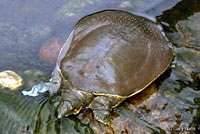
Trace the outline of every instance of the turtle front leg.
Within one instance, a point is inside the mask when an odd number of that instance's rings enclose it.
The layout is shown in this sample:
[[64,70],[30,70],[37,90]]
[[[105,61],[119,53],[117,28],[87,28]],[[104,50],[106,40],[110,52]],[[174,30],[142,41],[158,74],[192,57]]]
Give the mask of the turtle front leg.
[[98,96],[94,98],[92,102],[89,106],[93,111],[94,116],[97,120],[106,125],[111,125],[110,113],[112,109],[113,108],[118,105],[118,104],[124,100],[124,98],[112,96],[111,97],[105,96]]
[[78,114],[82,108],[86,106],[91,102],[94,97],[92,93],[88,92],[87,93],[84,91],[73,89],[69,90],[71,89],[66,89],[62,90],[62,96],[61,94],[60,104],[58,106],[58,118],[62,118],[62,117],[74,114]]

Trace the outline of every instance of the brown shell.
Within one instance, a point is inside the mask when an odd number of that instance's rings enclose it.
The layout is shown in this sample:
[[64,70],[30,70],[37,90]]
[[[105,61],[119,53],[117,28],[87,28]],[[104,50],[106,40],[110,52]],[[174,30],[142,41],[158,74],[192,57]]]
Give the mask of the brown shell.
[[130,96],[142,90],[166,70],[173,57],[173,52],[171,47],[169,47],[169,42],[154,22],[145,18],[125,11],[113,10],[109,11],[107,10],[87,16],[82,19],[76,24],[70,43],[70,47],[63,57],[60,61],[61,74],[75,87],[86,91],[90,91],[102,94],[108,94],[124,96]]

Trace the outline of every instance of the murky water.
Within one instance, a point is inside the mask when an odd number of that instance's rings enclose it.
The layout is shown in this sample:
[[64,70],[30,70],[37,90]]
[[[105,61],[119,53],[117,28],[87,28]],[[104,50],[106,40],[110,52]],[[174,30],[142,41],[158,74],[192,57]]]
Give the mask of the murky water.
[[[117,0],[113,1],[99,0],[61,0],[57,1],[49,0],[45,0],[41,1],[37,0],[32,1],[24,0],[0,0],[0,72],[6,70],[12,70],[19,74],[24,80],[23,86],[17,91],[11,91],[8,89],[0,89],[0,131],[4,134],[21,133],[25,134],[34,133],[74,133],[139,133],[163,133],[180,132],[197,133],[200,128],[200,32],[200,2],[196,0],[181,0]],[[118,107],[114,109],[112,114],[113,120],[113,125],[109,127],[104,126],[96,121],[91,114],[91,110],[85,110],[76,116],[71,116],[61,120],[55,120],[56,111],[53,106],[58,98],[58,97],[41,96],[36,98],[26,97],[21,94],[21,90],[29,89],[33,85],[40,82],[46,81],[50,78],[55,62],[54,62],[58,51],[68,36],[76,22],[82,17],[88,14],[105,9],[120,9],[149,15],[156,18],[162,24],[167,35],[174,45],[175,57],[174,61],[170,68],[155,82],[150,87],[139,94],[129,99]]]

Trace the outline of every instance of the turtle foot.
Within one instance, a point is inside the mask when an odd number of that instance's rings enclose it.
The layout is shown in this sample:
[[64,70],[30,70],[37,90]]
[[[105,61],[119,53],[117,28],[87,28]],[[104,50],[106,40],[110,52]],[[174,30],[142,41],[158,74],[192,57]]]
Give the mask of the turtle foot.
[[89,106],[93,111],[95,118],[100,122],[106,125],[110,125],[109,126],[113,123],[112,122],[111,118],[110,113],[112,110],[112,108],[116,106],[124,100],[124,98],[123,97],[111,96],[98,96],[94,98],[92,102],[91,102]]
[[111,125],[110,111],[113,109],[111,108],[113,104],[112,103],[109,99],[108,97],[102,96],[97,96],[99,97],[95,97],[89,106],[93,111],[94,117],[100,122],[106,125]]

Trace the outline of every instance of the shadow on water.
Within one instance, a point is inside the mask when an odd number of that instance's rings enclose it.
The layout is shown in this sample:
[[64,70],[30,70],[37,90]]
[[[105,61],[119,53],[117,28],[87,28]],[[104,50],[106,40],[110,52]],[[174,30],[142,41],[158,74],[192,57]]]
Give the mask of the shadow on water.
[[[175,25],[176,25],[178,21],[182,20],[186,20],[188,17],[192,15],[196,12],[200,12],[200,1],[198,0],[193,0],[189,1],[187,0],[183,0],[181,1],[174,6],[175,7],[168,9],[170,10],[163,11],[162,15],[156,17],[157,20],[163,24],[164,30],[170,32],[176,31]],[[169,26],[166,27],[165,23],[167,23]],[[163,23],[164,21],[164,25]]]
[[[143,1],[126,1],[118,0],[114,2],[97,1],[99,0],[79,2],[79,0],[69,1],[62,0],[51,5],[47,0],[31,2],[26,1],[14,2],[5,0],[0,2],[1,11],[0,16],[0,71],[7,70],[12,70],[21,74],[25,82],[24,87],[17,91],[12,91],[5,89],[0,89],[0,131],[4,134],[29,134],[34,133],[39,134],[50,133],[54,134],[58,133],[62,134],[67,133],[72,134],[84,133],[88,134],[93,133],[136,133],[140,132],[147,133],[179,133],[178,128],[186,129],[190,132],[199,132],[200,126],[200,95],[199,91],[200,87],[200,67],[196,62],[200,62],[198,45],[200,38],[196,33],[194,37],[195,46],[185,46],[185,40],[181,40],[180,29],[177,30],[177,23],[184,21],[181,26],[192,31],[195,29],[191,24],[189,20],[196,19],[194,18],[187,19],[200,11],[200,1],[196,0],[181,0],[183,1],[168,0],[177,4],[169,9],[166,7],[154,14],[159,14],[163,11],[162,15],[156,16],[157,20],[162,24],[167,35],[175,46],[175,58],[171,68],[164,73],[159,79],[154,82],[155,86],[129,99],[117,108],[113,110],[113,122],[119,126],[113,125],[112,129],[99,124],[87,110],[83,111],[77,116],[73,116],[67,117],[61,120],[56,120],[56,109],[54,106],[59,96],[48,97],[50,96],[45,96],[33,98],[23,96],[20,91],[29,88],[34,84],[41,81],[47,81],[54,67],[55,66],[48,61],[41,60],[38,54],[43,43],[55,37],[59,39],[62,44],[72,29],[76,21],[87,14],[104,9],[121,9],[136,12],[148,13],[148,12],[156,9],[158,5],[163,6],[162,3],[168,3],[165,1],[152,3],[148,6],[143,6],[148,4]],[[189,131],[189,129],[193,129],[196,131]],[[200,33],[200,28],[197,29]]]

